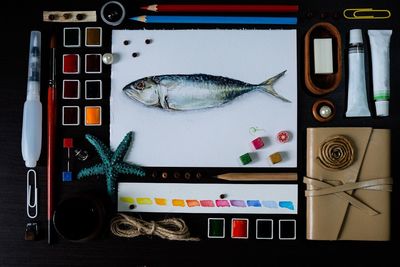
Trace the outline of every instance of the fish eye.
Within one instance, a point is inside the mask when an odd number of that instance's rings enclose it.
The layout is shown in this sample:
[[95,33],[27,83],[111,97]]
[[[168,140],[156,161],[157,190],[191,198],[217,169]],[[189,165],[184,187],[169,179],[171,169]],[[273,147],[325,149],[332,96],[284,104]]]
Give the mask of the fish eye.
[[135,84],[135,88],[139,90],[143,90],[145,87],[145,83],[142,81],[140,81]]

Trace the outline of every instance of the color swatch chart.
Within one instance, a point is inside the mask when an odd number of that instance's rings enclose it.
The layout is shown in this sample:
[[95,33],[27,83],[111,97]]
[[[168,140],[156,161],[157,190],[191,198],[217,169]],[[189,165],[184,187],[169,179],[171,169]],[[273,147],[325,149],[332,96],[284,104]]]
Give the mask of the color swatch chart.
[[298,186],[290,184],[260,184],[256,185],[250,184],[193,184],[171,183],[166,184],[152,183],[119,183],[118,192],[118,212],[151,212],[174,213],[216,213],[220,214],[224,213],[241,214],[297,214],[297,192]]

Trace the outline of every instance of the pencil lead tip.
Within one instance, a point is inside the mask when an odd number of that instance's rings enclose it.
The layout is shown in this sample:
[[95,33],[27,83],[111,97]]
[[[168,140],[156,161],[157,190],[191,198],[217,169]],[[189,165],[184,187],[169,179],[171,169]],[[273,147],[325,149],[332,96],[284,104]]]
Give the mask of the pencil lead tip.
[[131,20],[142,22],[146,22],[146,16],[144,15],[140,16],[139,16],[128,18]]

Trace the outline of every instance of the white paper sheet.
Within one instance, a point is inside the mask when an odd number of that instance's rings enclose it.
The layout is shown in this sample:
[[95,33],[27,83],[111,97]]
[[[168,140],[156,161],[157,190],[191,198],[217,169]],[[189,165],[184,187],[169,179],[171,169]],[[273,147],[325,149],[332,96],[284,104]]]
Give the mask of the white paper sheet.
[[[296,31],[292,30],[113,30],[112,35],[112,52],[118,58],[112,66],[110,112],[110,144],[114,150],[128,131],[134,131],[134,143],[126,159],[142,166],[185,167],[242,167],[239,159],[240,155],[251,151],[250,142],[259,136],[265,137],[266,144],[263,149],[252,153],[253,162],[244,167],[297,167],[297,90]],[[128,97],[123,93],[122,88],[135,80],[149,76],[169,74],[195,74],[200,73],[227,77],[249,83],[258,84],[285,70],[286,74],[275,83],[274,87],[277,92],[292,102],[286,103],[264,92],[256,91],[245,94],[220,107],[190,111],[167,111],[160,108],[150,107]],[[291,133],[290,143],[282,144],[276,141],[276,134],[283,129]],[[282,152],[283,162],[273,165],[267,160],[268,156],[275,152]],[[253,127],[259,129],[254,135],[249,129]],[[145,43],[146,38],[153,41],[149,44]],[[129,40],[129,45],[124,45],[124,40]],[[138,57],[132,57],[132,53],[138,53]]]

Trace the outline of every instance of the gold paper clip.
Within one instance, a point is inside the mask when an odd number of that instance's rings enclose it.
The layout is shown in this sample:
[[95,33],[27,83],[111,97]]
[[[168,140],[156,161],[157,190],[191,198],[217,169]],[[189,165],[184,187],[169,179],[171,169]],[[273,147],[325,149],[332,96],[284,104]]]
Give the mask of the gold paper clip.
[[343,12],[343,16],[347,19],[387,19],[391,17],[391,13],[389,10],[383,9],[377,10],[379,9],[367,8],[352,8],[350,9],[345,9]]

